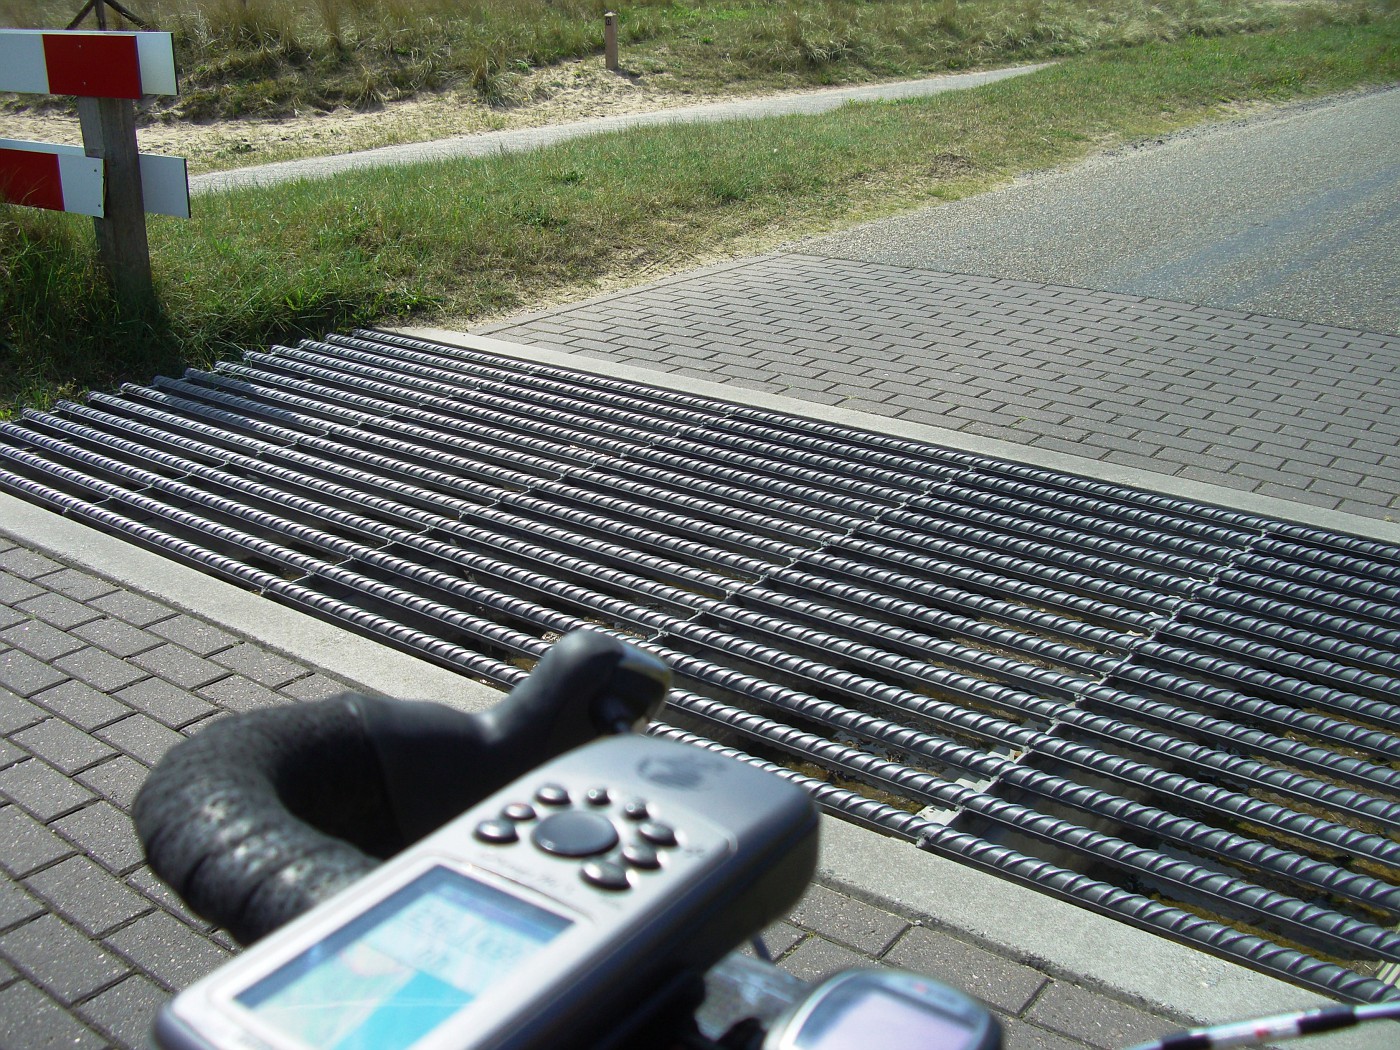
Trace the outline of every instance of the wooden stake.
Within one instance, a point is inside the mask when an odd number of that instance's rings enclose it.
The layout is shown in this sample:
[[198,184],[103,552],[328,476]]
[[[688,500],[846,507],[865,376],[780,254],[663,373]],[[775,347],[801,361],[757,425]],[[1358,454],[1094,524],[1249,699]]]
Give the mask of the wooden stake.
[[154,300],[135,121],[135,105],[130,99],[78,98],[78,107],[85,155],[102,159],[104,163],[105,217],[93,219],[100,261],[106,270],[118,302],[135,309],[142,309]]
[[605,24],[605,68],[610,71],[618,71],[620,67],[618,51],[617,30],[617,15],[613,12],[606,12],[604,16]]
[[153,26],[132,13],[117,0],[87,0],[86,4],[65,28],[72,31],[86,18],[89,13],[95,13],[99,30],[107,30],[106,8],[111,7],[133,24],[143,29],[152,30]]

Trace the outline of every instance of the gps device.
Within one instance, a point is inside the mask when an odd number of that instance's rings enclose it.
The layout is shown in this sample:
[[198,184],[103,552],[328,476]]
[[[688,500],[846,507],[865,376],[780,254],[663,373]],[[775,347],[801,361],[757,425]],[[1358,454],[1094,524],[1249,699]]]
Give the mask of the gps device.
[[602,1045],[649,1001],[690,974],[699,975],[749,935],[786,913],[796,903],[815,869],[818,817],[808,794],[778,776],[690,744],[630,735],[602,739],[553,760],[504,788],[336,896],[259,942],[167,1004],[156,1021],[155,1042],[165,1050],[244,1048],[370,1050],[566,1047]]
[[846,970],[816,988],[770,1028],[761,1050],[862,1050],[872,1045],[872,1036],[878,1032],[879,1045],[934,1050],[1000,1050],[1001,1026],[988,1011],[966,995],[929,978],[917,974],[891,969]]

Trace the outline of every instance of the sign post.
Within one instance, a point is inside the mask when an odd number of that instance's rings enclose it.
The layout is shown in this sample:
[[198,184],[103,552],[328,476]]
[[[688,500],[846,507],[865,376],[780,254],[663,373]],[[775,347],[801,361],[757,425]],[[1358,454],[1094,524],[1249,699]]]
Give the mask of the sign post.
[[604,15],[605,69],[616,72],[620,69],[617,33],[617,16],[615,12],[607,11]]
[[85,97],[77,99],[85,156],[102,160],[106,180],[105,215],[93,219],[99,258],[107,272],[118,301],[134,305],[150,303],[154,297],[133,102],[127,99]]
[[149,30],[155,28],[132,13],[117,0],[88,0],[83,7],[66,28],[70,30],[74,29],[91,13],[95,14],[99,30],[107,30],[106,8],[111,7],[129,21],[143,29]]

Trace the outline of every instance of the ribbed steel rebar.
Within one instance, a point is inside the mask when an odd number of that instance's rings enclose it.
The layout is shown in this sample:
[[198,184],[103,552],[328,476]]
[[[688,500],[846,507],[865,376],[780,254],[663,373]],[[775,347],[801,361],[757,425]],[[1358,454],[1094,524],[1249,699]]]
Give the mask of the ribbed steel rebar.
[[[961,860],[1340,995],[1370,995],[1364,979],[1128,892],[1136,882],[1347,952],[1394,958],[1400,899],[1400,757],[1400,548],[815,420],[399,335],[360,332],[271,351],[0,424],[0,486],[296,606],[499,685],[517,681],[555,633],[586,623],[638,640],[673,662],[686,715],[963,814],[948,828],[819,781],[804,781],[825,807]],[[1111,886],[969,834],[983,825],[1093,861]]]
[[[1136,713],[1170,724],[1184,721],[1200,732],[1254,748],[1264,747],[1284,756],[1290,761],[1308,768],[1337,771],[1341,775],[1363,778],[1382,785],[1400,784],[1400,776],[1387,771],[1367,769],[1364,765],[1311,748],[1272,738],[1252,730],[1240,729],[1218,719],[1195,716],[1166,705],[1130,698],[1126,701],[1136,708]],[[727,539],[732,531],[711,522],[667,513],[663,521],[672,530]],[[790,521],[785,523],[760,514],[763,525],[777,534],[819,543],[826,538]],[[1217,706],[1238,708],[1242,703],[1277,713],[1287,709],[1231,694],[1214,700],[1207,689],[1198,689],[1194,699],[1214,702]],[[1341,742],[1351,745],[1395,747],[1394,739],[1382,735],[1365,738],[1365,730],[1350,731],[1344,726],[1338,726]],[[687,509],[698,510],[716,521],[725,517],[725,507],[689,499]],[[629,505],[599,494],[589,502],[595,507],[600,501],[611,510]],[[616,478],[613,485],[646,495],[645,486],[630,486]],[[1285,712],[1291,720],[1290,729],[1300,720],[1313,717],[1295,712]],[[1122,701],[1108,699],[1105,690],[1099,690],[1094,699],[1111,704]],[[540,486],[545,492],[558,492],[558,487]]]
[[1119,890],[1038,859],[920,819],[896,809],[761,760],[731,748],[723,748],[707,739],[662,725],[654,730],[657,734],[711,748],[768,769],[804,785],[829,808],[850,813],[862,823],[896,835],[914,836],[919,846],[1145,928],[1206,949],[1220,956],[1280,974],[1302,985],[1357,1002],[1379,1002],[1394,995],[1391,986],[1272,943],[1129,892]]
[[[354,522],[363,533],[380,541],[395,541],[412,545],[433,547],[440,546],[386,526],[378,526],[372,521],[353,515],[334,511],[322,505],[309,504],[304,508],[307,520],[316,521],[331,520],[339,523]],[[178,472],[197,475],[214,484],[221,483],[217,474],[192,462],[159,456],[157,462],[164,461]],[[259,496],[271,503],[278,503],[277,492],[234,478],[233,487],[242,489],[250,497]],[[54,426],[61,431],[81,433],[84,429],[55,420]],[[491,567],[466,560],[463,569],[492,572]],[[734,639],[723,639],[718,647],[722,649],[736,649],[740,643]],[[823,636],[819,641],[824,646],[839,645],[841,640]],[[658,588],[646,588],[634,582],[631,587],[640,593],[643,589],[654,596]],[[581,575],[594,575],[599,571],[596,567],[583,566]],[[599,605],[599,598],[581,598],[581,604]],[[130,451],[139,452],[139,447],[128,446]],[[347,549],[343,548],[338,552],[343,555],[347,554]],[[452,551],[445,549],[442,553],[450,556]],[[681,631],[694,629],[686,625]],[[291,505],[295,508],[298,501],[293,501]],[[288,504],[284,501],[280,504],[285,508]],[[230,484],[226,478],[222,484]],[[652,628],[658,624],[653,620]]]

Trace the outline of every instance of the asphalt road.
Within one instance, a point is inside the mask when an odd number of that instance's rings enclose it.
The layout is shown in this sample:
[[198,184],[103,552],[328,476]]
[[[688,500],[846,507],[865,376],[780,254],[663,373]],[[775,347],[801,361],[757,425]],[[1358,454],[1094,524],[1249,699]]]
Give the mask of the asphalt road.
[[1400,89],[1388,89],[1335,101],[1290,107],[1261,117],[1186,132],[1052,173],[1022,179],[1003,190],[802,243],[799,250],[819,255],[1155,297],[1378,332],[1400,332]]

